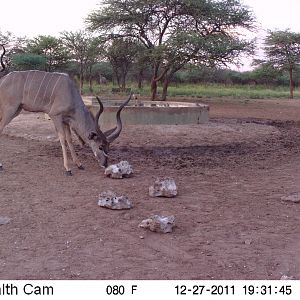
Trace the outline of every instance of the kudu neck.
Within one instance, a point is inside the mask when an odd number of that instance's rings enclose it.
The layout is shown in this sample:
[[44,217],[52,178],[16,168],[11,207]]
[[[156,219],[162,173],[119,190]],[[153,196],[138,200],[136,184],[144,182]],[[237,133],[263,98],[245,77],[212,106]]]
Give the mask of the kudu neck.
[[86,144],[90,144],[90,141],[88,137],[89,137],[90,133],[98,131],[95,125],[95,121],[90,111],[84,106],[83,109],[79,109],[75,111],[74,118],[70,119],[70,124],[71,128],[75,130],[76,132],[80,137]]

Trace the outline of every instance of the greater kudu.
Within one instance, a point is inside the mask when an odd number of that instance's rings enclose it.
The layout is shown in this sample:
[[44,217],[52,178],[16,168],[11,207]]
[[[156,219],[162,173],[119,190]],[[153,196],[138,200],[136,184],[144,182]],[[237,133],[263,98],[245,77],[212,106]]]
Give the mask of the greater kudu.
[[[105,132],[101,131],[98,124],[99,118],[103,110],[103,105],[97,96],[100,108],[95,118],[86,107],[74,83],[67,74],[59,73],[53,73],[31,70],[33,71],[17,71],[9,73],[0,80],[0,134],[8,123],[19,114],[22,109],[31,112],[40,112],[47,113],[53,121],[55,127],[62,147],[64,167],[67,175],[72,175],[67,156],[67,144],[70,150],[73,162],[81,169],[83,168],[81,163],[77,157],[72,143],[71,134],[71,129],[79,138],[82,141],[90,146],[96,158],[104,168],[107,165],[109,146],[120,134],[122,129],[122,124],[120,116],[121,111],[131,99],[131,95],[119,108],[116,115],[118,125],[114,128]],[[4,69],[4,65],[1,58],[1,64]]]

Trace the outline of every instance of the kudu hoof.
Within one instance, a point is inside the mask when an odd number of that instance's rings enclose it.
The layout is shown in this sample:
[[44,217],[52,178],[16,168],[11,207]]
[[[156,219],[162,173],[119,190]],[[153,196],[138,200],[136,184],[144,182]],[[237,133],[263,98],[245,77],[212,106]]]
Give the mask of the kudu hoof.
[[81,165],[79,166],[78,167],[79,170],[84,170],[85,168]]
[[69,171],[65,171],[65,175],[68,176],[72,176],[73,175],[71,170],[67,170]]

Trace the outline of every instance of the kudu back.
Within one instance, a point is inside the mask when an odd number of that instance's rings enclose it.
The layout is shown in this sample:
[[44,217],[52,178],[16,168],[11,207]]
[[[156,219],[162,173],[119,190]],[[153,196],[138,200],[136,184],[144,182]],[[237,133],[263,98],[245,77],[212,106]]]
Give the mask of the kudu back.
[[40,112],[47,113],[53,121],[62,147],[64,167],[68,175],[72,174],[69,165],[67,154],[67,144],[69,148],[73,162],[81,169],[83,168],[81,163],[77,157],[72,143],[71,134],[71,129],[78,136],[80,140],[89,145],[97,159],[103,167],[107,166],[109,146],[119,135],[122,129],[122,124],[120,114],[122,110],[130,100],[132,95],[120,106],[116,115],[117,123],[116,127],[105,132],[101,131],[98,124],[99,118],[103,110],[103,105],[97,96],[100,108],[95,118],[86,107],[74,83],[67,74],[59,73],[52,73],[40,71],[16,71],[8,74],[0,79],[0,134],[8,123],[19,114],[22,109],[31,112]]

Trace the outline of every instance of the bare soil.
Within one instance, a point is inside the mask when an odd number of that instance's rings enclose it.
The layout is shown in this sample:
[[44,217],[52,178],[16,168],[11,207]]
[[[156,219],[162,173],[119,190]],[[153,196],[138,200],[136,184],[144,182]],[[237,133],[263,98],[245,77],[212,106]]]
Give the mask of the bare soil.
[[[281,198],[300,191],[300,100],[253,100],[249,101],[213,100],[201,100],[210,104],[211,121],[207,124],[178,126],[126,126],[110,152],[112,164],[127,159],[132,165],[135,172],[133,177],[120,180],[106,178],[89,149],[75,146],[86,170],[78,170],[74,165],[72,177],[65,176],[62,161],[61,149],[51,122],[47,120],[40,114],[22,114],[8,125],[0,139],[0,160],[5,168],[0,174],[0,217],[9,217],[11,222],[0,226],[0,279],[280,279],[284,274],[300,280],[300,203],[282,202]],[[135,206],[131,210],[115,211],[97,207],[98,194],[109,189],[128,196]],[[153,214],[174,215],[177,223],[173,233],[165,234],[154,233],[138,227],[139,222]],[[178,185],[179,196],[171,199],[149,197],[148,188],[160,176],[172,176]]]

